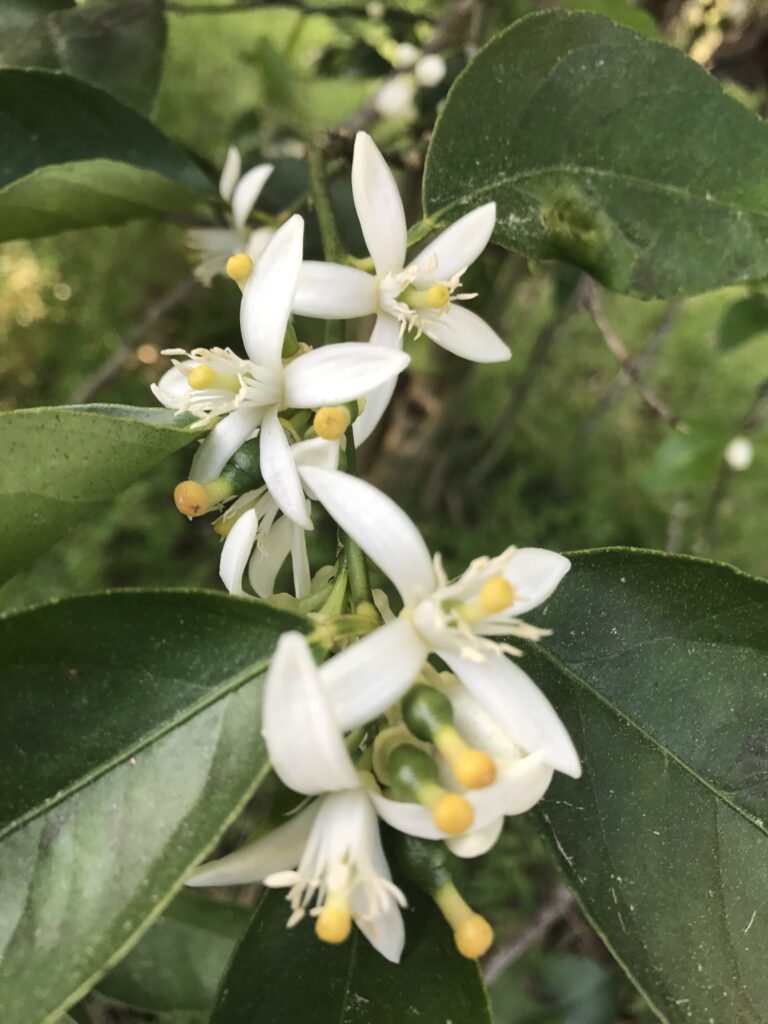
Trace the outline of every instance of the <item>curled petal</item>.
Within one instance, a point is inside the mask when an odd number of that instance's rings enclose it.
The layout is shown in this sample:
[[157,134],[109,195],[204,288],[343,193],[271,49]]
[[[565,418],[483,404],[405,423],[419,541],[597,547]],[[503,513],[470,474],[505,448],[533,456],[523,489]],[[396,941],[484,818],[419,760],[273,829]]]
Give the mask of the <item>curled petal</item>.
[[227,154],[220,178],[219,183],[219,192],[222,198],[226,202],[230,202],[233,192],[241,173],[241,156],[237,147],[231,145],[228,149]]
[[434,590],[437,584],[431,559],[425,543],[415,525],[396,503],[376,488],[360,479],[344,473],[313,468],[305,468],[302,475],[329,514],[360,546],[394,584],[407,604]]
[[339,319],[362,317],[376,312],[378,300],[377,280],[374,276],[352,267],[317,261],[305,261],[301,266],[293,307],[294,312],[300,315],[322,318]]
[[283,428],[279,421],[277,408],[268,409],[263,421],[260,438],[260,466],[263,478],[274,500],[283,513],[294,522],[308,530],[312,530],[312,524],[306,510],[306,502],[298,472]]
[[309,595],[311,587],[311,579],[306,540],[306,532],[299,526],[292,524],[292,539],[291,550],[295,598],[301,599]]
[[471,859],[485,854],[495,845],[503,829],[504,817],[500,816],[482,828],[463,835],[452,837],[445,843],[454,855],[464,859]]
[[255,204],[274,168],[273,164],[261,164],[252,168],[244,174],[237,184],[232,195],[231,203],[233,220],[236,227],[241,230],[245,225]]
[[295,443],[291,449],[294,461],[300,471],[303,466],[315,466],[327,469],[336,469],[339,456],[339,441],[328,441],[321,438],[312,438]]
[[569,559],[555,552],[546,549],[532,548],[521,548],[516,551],[509,562],[504,574],[519,595],[506,613],[515,616],[523,614],[543,603],[555,590],[571,567]]
[[196,451],[190,471],[190,479],[203,483],[216,479],[232,456],[252,435],[260,423],[263,411],[260,407],[243,406],[228,415],[214,427]]
[[294,215],[274,234],[245,287],[240,310],[241,331],[248,356],[254,363],[278,370],[282,368],[281,354],[302,258],[304,223],[300,215]]
[[[354,440],[358,446],[368,439],[380,421],[388,406],[397,384],[397,378],[394,377],[367,394],[365,408],[353,425]],[[395,350],[400,350],[403,344],[398,321],[394,317],[380,313],[376,320],[369,344],[376,345]]]
[[[391,962],[399,963],[404,945],[405,933],[401,912],[396,899],[392,897],[383,908],[372,908],[366,905],[363,898],[364,894],[359,888],[352,896],[351,907],[356,924],[378,952]],[[379,832],[378,820],[371,807],[371,827],[370,856],[377,875],[391,882],[391,873],[383,849]]]
[[478,258],[489,242],[495,225],[496,215],[496,202],[490,202],[474,210],[458,219],[423,249],[414,260],[421,268],[430,267],[429,274],[417,277],[414,282],[416,287],[428,287],[434,279],[447,280],[468,267]]
[[318,801],[313,801],[306,808],[290,817],[287,821],[268,834],[222,858],[202,865],[195,870],[186,881],[186,885],[194,887],[221,885],[249,884],[261,881],[270,874],[295,867],[299,862],[319,806]]
[[239,518],[226,538],[221,553],[219,572],[221,578],[228,591],[234,595],[242,595],[244,591],[242,585],[243,575],[255,543],[258,526],[258,518],[254,509],[250,509]]
[[451,303],[446,313],[433,322],[427,324],[423,331],[435,342],[448,351],[462,358],[479,363],[494,363],[508,360],[511,356],[509,348],[489,325],[477,315],[457,303]]
[[256,594],[263,600],[274,595],[275,580],[292,547],[294,523],[286,517],[280,517],[253,551],[248,570],[250,582]]
[[281,635],[265,683],[263,713],[263,733],[275,772],[287,786],[297,792],[312,795],[335,790],[358,788],[358,778],[348,754],[338,725],[332,713],[329,701],[305,638],[300,633],[290,632]]
[[284,372],[286,405],[296,408],[313,408],[350,401],[364,395],[389,380],[394,380],[411,360],[405,353],[365,343],[347,342],[324,346],[297,358],[288,364]]
[[405,261],[407,242],[407,229],[404,210],[396,182],[382,155],[369,135],[358,131],[355,141],[352,169],[352,187],[355,206],[367,247],[379,276],[402,270]]

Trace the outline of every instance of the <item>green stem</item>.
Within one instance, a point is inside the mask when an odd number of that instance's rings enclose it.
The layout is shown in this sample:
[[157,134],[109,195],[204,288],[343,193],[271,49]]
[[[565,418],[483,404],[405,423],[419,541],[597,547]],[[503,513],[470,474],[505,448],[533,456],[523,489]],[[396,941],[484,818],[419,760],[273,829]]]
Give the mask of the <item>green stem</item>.
[[[370,581],[364,555],[358,544],[349,535],[344,535],[344,546],[347,566],[349,573],[350,593],[355,607],[364,602],[373,603]],[[357,475],[357,466],[356,453],[352,425],[347,429],[346,440],[347,472],[353,475]]]
[[[313,138],[308,141],[307,158],[310,191],[318,221],[324,257],[327,262],[345,263],[346,253],[340,237],[330,196],[321,147],[316,144]],[[344,326],[341,320],[328,320],[325,325],[324,340],[325,344],[344,342]]]

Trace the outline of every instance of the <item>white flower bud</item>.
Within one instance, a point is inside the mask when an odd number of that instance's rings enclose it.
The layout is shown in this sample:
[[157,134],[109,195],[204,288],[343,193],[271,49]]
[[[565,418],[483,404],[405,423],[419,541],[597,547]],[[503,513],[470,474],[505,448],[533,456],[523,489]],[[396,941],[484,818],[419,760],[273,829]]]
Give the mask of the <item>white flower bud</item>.
[[421,51],[412,43],[407,42],[398,44],[394,52],[392,63],[396,69],[403,70],[411,68],[419,59],[421,55]]
[[754,448],[752,443],[747,437],[741,436],[735,436],[727,445],[724,452],[724,459],[731,470],[738,472],[747,470],[752,464],[754,457]]
[[438,54],[426,54],[416,64],[414,71],[416,81],[419,86],[428,88],[437,86],[445,77],[447,70],[446,61]]
[[389,117],[406,116],[412,109],[415,92],[415,84],[411,75],[398,75],[383,84],[374,98],[374,106],[377,113],[383,117]]
[[368,17],[375,20],[381,19],[384,15],[386,10],[385,5],[381,0],[370,0],[365,9]]

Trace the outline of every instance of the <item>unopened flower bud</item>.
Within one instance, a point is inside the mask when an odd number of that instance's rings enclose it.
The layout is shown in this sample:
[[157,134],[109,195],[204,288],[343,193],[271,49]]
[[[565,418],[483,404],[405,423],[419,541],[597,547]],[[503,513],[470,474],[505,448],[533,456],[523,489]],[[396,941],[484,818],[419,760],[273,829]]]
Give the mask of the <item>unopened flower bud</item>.
[[434,88],[444,79],[447,71],[446,63],[443,57],[438,54],[426,54],[419,59],[415,66],[414,71],[415,77],[419,86],[426,88]]
[[226,270],[227,274],[232,280],[236,282],[242,291],[253,270],[254,266],[253,259],[246,253],[242,252],[229,257],[226,264]]
[[413,44],[409,42],[405,42],[397,45],[393,55],[392,63],[395,68],[399,70],[404,70],[412,67],[419,59],[421,55],[421,51]]
[[725,461],[731,470],[738,472],[747,470],[752,464],[754,457],[754,448],[752,442],[746,436],[736,436],[727,445],[724,452],[724,457]]
[[413,109],[413,103],[415,92],[415,84],[411,75],[399,74],[383,84],[374,96],[373,103],[376,113],[383,117],[392,117],[407,116]]

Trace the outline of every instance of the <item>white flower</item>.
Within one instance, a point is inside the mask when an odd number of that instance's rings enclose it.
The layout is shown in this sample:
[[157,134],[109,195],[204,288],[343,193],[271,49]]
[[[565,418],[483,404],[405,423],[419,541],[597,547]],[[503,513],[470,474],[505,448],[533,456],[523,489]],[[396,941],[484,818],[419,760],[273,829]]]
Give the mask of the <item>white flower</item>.
[[731,470],[738,472],[747,470],[752,464],[754,457],[754,448],[752,443],[747,437],[741,436],[735,436],[727,445],[724,451],[724,459]]
[[[402,696],[431,652],[438,655],[515,745],[552,768],[575,777],[580,775],[579,760],[572,743],[554,708],[526,673],[503,653],[509,645],[495,643],[490,637],[508,635],[533,638],[543,633],[518,618],[548,599],[570,567],[569,560],[554,552],[535,548],[509,549],[496,559],[477,559],[455,583],[447,583],[437,558],[434,563],[421,536],[412,521],[390,498],[360,479],[336,471],[307,467],[303,477],[334,520],[348,533],[397,588],[405,605],[400,615],[332,659],[324,669],[337,716],[344,729],[359,721],[361,704],[370,713],[369,700],[359,683],[375,667],[378,683],[376,710],[381,713]],[[487,799],[487,791],[478,793],[477,799]]]
[[202,255],[193,273],[205,284],[210,285],[214,277],[225,272],[228,257],[245,251],[256,264],[273,234],[272,229],[265,227],[249,230],[247,223],[250,214],[274,168],[273,164],[259,164],[241,176],[241,155],[236,147],[230,145],[219,183],[219,193],[230,208],[230,227],[199,228],[188,231],[186,236],[189,247]]
[[[234,519],[234,525],[225,538],[220,560],[220,577],[231,594],[243,595],[243,577],[247,564],[249,580],[256,594],[263,599],[272,596],[277,575],[286,558],[291,554],[295,597],[302,598],[310,594],[310,572],[304,528],[285,516],[280,516],[278,505],[265,485],[239,497],[220,517],[223,524]],[[303,465],[312,465],[335,469],[338,461],[339,443],[315,438],[293,444],[290,453],[301,477]],[[307,514],[311,516],[309,504],[307,500]]]
[[437,86],[445,77],[447,70],[446,63],[443,57],[438,54],[426,54],[419,59],[414,69],[415,79],[419,86],[426,88],[431,88]]
[[409,42],[398,43],[395,49],[392,59],[392,63],[395,68],[399,70],[405,70],[411,68],[418,60],[421,55],[421,51],[413,44]]
[[299,633],[286,633],[280,638],[267,678],[264,695],[263,730],[273,767],[283,782],[295,792],[319,798],[277,830],[227,857],[199,868],[186,883],[195,886],[263,881],[268,887],[287,888],[291,912],[287,925],[293,926],[308,913],[316,919],[316,933],[327,942],[341,942],[348,936],[352,920],[381,954],[398,963],[404,942],[404,929],[399,907],[406,901],[393,882],[381,844],[375,808],[351,760],[305,639]]
[[414,111],[415,81],[411,74],[397,74],[383,83],[373,96],[373,105],[376,112],[380,117],[410,117]]
[[313,409],[353,401],[395,377],[410,361],[403,353],[352,342],[325,346],[283,362],[282,349],[302,257],[303,219],[296,214],[276,232],[244,289],[240,316],[243,339],[248,358],[244,361],[227,350],[192,350],[187,361],[175,364],[152,390],[166,407],[195,413],[204,423],[212,417],[227,414],[212,430],[195,453],[189,478],[202,484],[217,478],[232,455],[260,428],[260,468],[265,483],[281,512],[306,529],[311,529],[302,486],[279,413],[286,409]]
[[[412,263],[406,266],[407,232],[403,207],[394,178],[370,136],[360,131],[356,137],[352,171],[352,186],[356,210],[375,269],[373,276],[353,267],[310,261],[303,264],[294,303],[294,311],[309,316],[333,318],[354,318],[376,313],[377,317],[370,343],[392,349],[401,348],[406,329],[425,334],[452,353],[476,362],[497,362],[510,358],[509,348],[481,318],[457,303],[472,296],[460,293],[462,275],[486,247],[495,223],[495,203],[486,204],[459,219],[424,248]],[[368,398],[366,409],[355,423],[355,439],[359,443],[366,439],[377,424],[390,399],[396,382],[392,380]]]

